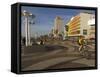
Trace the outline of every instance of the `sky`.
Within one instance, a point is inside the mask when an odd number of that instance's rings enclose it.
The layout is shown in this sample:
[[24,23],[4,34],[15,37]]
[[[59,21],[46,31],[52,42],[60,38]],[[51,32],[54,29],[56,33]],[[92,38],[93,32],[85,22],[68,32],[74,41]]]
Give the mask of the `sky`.
[[[45,7],[47,8],[43,7],[36,7],[26,6],[22,6],[21,11],[22,12],[25,10],[28,12],[32,13],[34,16],[35,14],[35,16],[34,20],[31,20],[35,22],[35,24],[30,25],[31,38],[32,37],[36,36],[34,35],[38,35],[38,36],[47,34],[51,31],[54,26],[54,19],[58,16],[60,16],[63,20],[63,26],[74,16],[80,13],[81,12],[86,12],[86,11],[94,13],[95,12],[91,10],[87,10],[75,9],[61,8],[51,8]],[[22,36],[25,36],[25,30],[24,17],[22,16],[21,18],[22,22],[21,26]]]

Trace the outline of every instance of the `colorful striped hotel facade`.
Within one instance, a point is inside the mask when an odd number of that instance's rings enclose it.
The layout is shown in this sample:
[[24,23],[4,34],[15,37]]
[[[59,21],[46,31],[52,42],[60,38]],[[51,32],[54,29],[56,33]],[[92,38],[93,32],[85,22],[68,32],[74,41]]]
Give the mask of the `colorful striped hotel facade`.
[[[71,20],[67,23],[68,27],[68,36],[85,36],[86,39],[90,38],[90,34],[94,37],[92,38],[96,38],[92,35],[95,35],[94,31],[95,32],[95,21],[92,22],[92,23],[94,26],[92,26],[92,30],[93,32],[92,33],[94,34],[91,34],[91,26],[92,25],[88,24],[90,20],[94,18],[94,14],[84,13],[79,13],[79,14],[71,18]],[[93,27],[94,27],[94,28],[93,29]]]

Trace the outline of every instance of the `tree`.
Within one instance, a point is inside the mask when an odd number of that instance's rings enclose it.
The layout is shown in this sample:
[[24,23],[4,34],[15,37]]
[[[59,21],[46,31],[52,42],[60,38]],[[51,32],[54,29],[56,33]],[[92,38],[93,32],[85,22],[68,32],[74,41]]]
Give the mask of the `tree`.
[[65,28],[68,33],[69,27],[68,25],[67,25],[65,25]]

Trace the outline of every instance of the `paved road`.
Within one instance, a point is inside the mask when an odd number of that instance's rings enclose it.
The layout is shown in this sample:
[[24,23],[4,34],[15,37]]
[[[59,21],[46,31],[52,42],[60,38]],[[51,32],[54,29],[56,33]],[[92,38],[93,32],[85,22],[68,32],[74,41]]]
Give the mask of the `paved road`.
[[[22,70],[33,70],[48,69],[63,68],[67,68],[72,67],[72,68],[77,66],[79,67],[83,67],[94,66],[95,62],[95,60],[94,59],[88,60],[81,56],[80,55],[77,51],[78,51],[78,45],[74,43],[74,45],[72,42],[66,41],[68,42],[59,42],[59,44],[55,42],[53,45],[49,44],[48,44],[44,46],[35,46],[27,48],[23,48],[24,50],[23,49],[24,53],[23,51],[24,54],[22,54]],[[24,52],[26,51],[27,53]],[[29,50],[30,48],[30,52]],[[47,51],[48,50],[50,51]]]

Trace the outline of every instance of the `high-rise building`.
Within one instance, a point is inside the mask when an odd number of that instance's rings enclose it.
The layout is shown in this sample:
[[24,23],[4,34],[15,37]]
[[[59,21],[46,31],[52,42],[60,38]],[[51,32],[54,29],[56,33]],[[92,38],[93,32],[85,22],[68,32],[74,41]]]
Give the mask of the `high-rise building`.
[[[84,38],[88,38],[86,39],[90,38],[90,34],[91,30],[90,29],[90,25],[88,23],[92,16],[93,18],[94,14],[86,13],[79,13],[79,14],[71,18],[71,19],[68,23],[69,28],[68,31],[68,36],[80,36],[81,35],[86,37]],[[94,27],[95,27],[95,26],[94,25]]]
[[62,34],[63,30],[63,21],[61,17],[57,16],[54,21],[54,25],[53,32],[54,37],[59,37],[59,34]]

